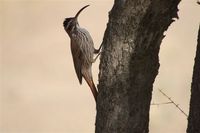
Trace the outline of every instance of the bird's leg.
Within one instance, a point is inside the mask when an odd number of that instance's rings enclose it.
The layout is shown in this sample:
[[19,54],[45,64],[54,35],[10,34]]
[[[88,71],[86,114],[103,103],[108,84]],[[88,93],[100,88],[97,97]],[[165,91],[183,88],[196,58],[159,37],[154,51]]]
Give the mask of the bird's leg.
[[94,49],[94,54],[98,54],[100,50],[101,49]]
[[100,51],[93,60],[92,62],[93,64],[101,53]]
[[94,47],[94,54],[98,54],[96,56],[92,61],[92,63],[94,63],[101,53],[100,51],[103,43],[102,43],[99,48],[100,49],[95,49]]
[[102,43],[99,48],[100,49],[94,49],[94,53],[97,54],[99,54],[100,51],[103,43]]

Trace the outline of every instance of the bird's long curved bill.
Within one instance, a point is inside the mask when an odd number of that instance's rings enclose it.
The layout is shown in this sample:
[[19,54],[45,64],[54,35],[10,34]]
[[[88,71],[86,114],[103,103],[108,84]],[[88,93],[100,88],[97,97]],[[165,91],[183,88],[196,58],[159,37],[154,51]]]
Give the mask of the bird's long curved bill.
[[87,5],[85,6],[79,10],[75,16],[75,19],[77,19],[79,15],[85,8],[89,6],[90,5]]

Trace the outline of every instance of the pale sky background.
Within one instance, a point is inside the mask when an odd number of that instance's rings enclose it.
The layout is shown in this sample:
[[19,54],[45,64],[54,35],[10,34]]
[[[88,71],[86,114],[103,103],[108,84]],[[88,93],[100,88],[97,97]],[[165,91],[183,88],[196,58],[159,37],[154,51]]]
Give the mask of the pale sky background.
[[[0,58],[1,64],[0,79],[1,83],[0,104],[0,133],[94,133],[95,124],[96,109],[94,100],[89,88],[85,82],[80,86],[74,71],[70,49],[70,44],[68,35],[64,31],[62,24],[65,17],[74,16],[79,9],[88,4],[92,5],[83,11],[79,18],[80,27],[85,27],[90,33],[94,40],[96,48],[101,44],[108,19],[108,12],[112,8],[113,0],[15,0],[0,0],[0,41],[1,49]],[[166,98],[158,92],[158,88],[163,89],[187,114],[189,110],[190,89],[195,52],[196,52],[197,34],[200,21],[200,5],[197,5],[195,0],[183,0],[179,6],[179,15],[180,19],[172,24],[168,30],[161,46],[160,55],[160,69],[154,85],[153,97],[152,101],[156,103],[161,102],[167,102]],[[151,106],[150,119],[150,133],[184,133],[187,126],[187,118],[173,105],[162,105],[158,106]],[[98,67],[99,61],[93,65],[93,74],[95,82],[97,85]]]

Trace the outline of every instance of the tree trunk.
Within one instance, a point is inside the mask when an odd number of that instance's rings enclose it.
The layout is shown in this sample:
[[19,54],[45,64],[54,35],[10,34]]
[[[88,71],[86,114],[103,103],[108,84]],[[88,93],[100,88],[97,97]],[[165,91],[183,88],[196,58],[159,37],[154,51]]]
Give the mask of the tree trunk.
[[198,37],[197,46],[195,62],[193,70],[193,76],[191,89],[191,93],[190,108],[189,114],[188,123],[187,133],[200,133],[200,27],[199,25],[199,30]]
[[180,0],[115,0],[114,5],[109,14],[109,22],[108,22],[103,41],[103,47],[100,61],[99,86],[98,84],[99,92],[97,103],[96,128],[95,133],[148,133],[149,113],[153,84],[159,68],[159,60],[158,56],[161,42],[164,37],[163,33],[174,20],[172,19],[177,17],[177,6]]

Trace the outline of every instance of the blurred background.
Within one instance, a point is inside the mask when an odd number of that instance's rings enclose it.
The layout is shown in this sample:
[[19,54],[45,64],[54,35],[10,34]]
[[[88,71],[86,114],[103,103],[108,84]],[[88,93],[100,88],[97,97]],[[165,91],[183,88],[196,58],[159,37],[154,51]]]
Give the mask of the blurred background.
[[[65,17],[74,16],[79,9],[87,4],[91,5],[80,15],[79,20],[80,26],[85,28],[89,31],[93,38],[97,49],[101,43],[108,19],[108,13],[111,9],[113,4],[113,0],[0,0],[0,64],[0,85],[0,133],[94,133],[96,110],[95,102],[89,88],[85,82],[80,86],[73,67],[70,46],[70,41],[68,36],[64,30],[62,24]],[[197,34],[200,21],[200,5],[197,5],[195,0],[182,0],[179,6],[180,11],[178,12],[180,19],[174,22],[165,33],[166,36],[162,43],[160,53],[160,70],[155,82],[154,87],[152,102],[159,103],[168,101],[158,90],[158,88],[163,90],[169,96],[188,114],[189,108],[190,92],[193,67],[197,41]],[[176,108],[171,104],[166,105],[151,106],[150,119],[150,133],[184,133],[187,126],[187,118]],[[93,74],[95,83],[98,84],[98,69],[99,59],[93,66]]]

